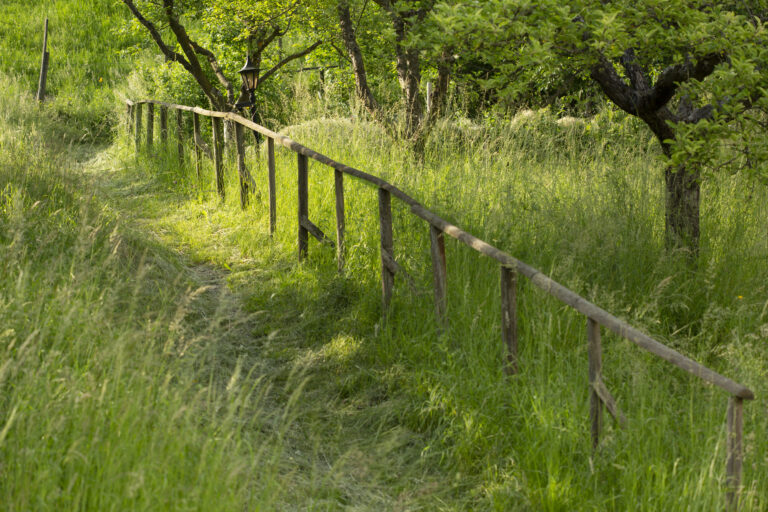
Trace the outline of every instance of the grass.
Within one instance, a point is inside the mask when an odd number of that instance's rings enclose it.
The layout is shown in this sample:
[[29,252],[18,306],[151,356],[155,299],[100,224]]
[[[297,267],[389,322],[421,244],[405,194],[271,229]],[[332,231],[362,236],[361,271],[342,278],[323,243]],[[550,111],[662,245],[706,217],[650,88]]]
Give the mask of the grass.
[[[520,375],[503,375],[497,264],[447,238],[449,326],[442,330],[433,316],[428,227],[395,200],[395,257],[414,281],[410,285],[399,275],[389,320],[381,321],[376,190],[347,178],[347,267],[338,275],[333,250],[311,241],[308,261],[296,262],[296,155],[278,148],[278,223],[275,238],[268,237],[265,152],[249,146],[248,164],[259,186],[247,211],[240,211],[232,157],[227,162],[227,200],[216,197],[210,162],[204,161],[200,181],[189,159],[180,167],[174,146],[136,154],[115,105],[113,86],[136,93],[144,87],[135,77],[122,86],[136,34],[125,28],[126,12],[117,2],[90,0],[26,3],[10,0],[2,5],[0,85],[0,510],[708,510],[724,508],[725,395],[605,332],[603,374],[631,424],[621,431],[608,420],[600,448],[592,454],[589,441],[585,320],[524,281],[519,285]],[[704,184],[703,247],[697,267],[663,249],[662,166],[654,140],[636,122],[608,110],[589,120],[557,120],[544,110],[479,124],[455,117],[437,126],[420,160],[373,125],[335,115],[348,107],[325,105],[299,86],[284,102],[304,105],[285,133],[323,153],[397,184],[442,216],[534,266],[660,340],[754,389],[759,400],[746,404],[743,510],[762,510],[766,501],[766,366],[766,191],[743,177],[722,175]],[[334,227],[332,172],[310,163],[310,219],[330,235]],[[51,96],[43,106],[34,102],[40,40],[44,16],[51,17]]]
[[[227,201],[221,204],[212,189],[212,171],[206,161],[201,183],[189,167],[178,167],[174,152],[135,159],[126,138],[119,165],[156,183],[147,189],[154,199],[127,193],[146,210],[162,239],[202,262],[228,269],[230,285],[264,326],[251,334],[262,356],[274,361],[278,370],[266,379],[282,379],[299,365],[307,382],[296,403],[306,428],[301,435],[317,440],[312,457],[330,460],[371,459],[367,440],[393,430],[404,440],[386,455],[391,464],[430,474],[401,490],[401,496],[427,491],[428,508],[520,510],[709,510],[724,506],[724,422],[727,397],[606,332],[605,378],[631,423],[625,432],[610,426],[596,455],[589,448],[584,320],[523,282],[520,292],[521,374],[511,379],[502,375],[497,267],[456,242],[448,241],[450,327],[442,335],[433,319],[427,227],[395,203],[395,257],[415,281],[414,291],[399,278],[389,322],[382,324],[379,311],[378,226],[375,190],[347,179],[348,266],[344,275],[336,275],[333,250],[311,243],[309,261],[295,264],[295,155],[278,151],[278,221],[276,238],[268,239],[265,188],[258,191],[247,211],[239,211],[233,161],[228,163]],[[632,121],[607,113],[589,122],[556,123],[546,112],[522,114],[502,127],[440,125],[421,164],[372,125],[326,118],[285,129],[290,136],[340,161],[388,178],[446,217],[548,273],[576,291],[673,346],[764,394],[764,291],[759,285],[765,253],[763,194],[735,175],[706,184],[704,203],[705,243],[697,270],[687,265],[685,256],[663,251],[661,164],[654,144]],[[767,419],[758,404],[747,404],[744,509],[760,509],[765,477],[760,435]],[[334,229],[332,175],[313,162],[310,166],[310,218],[328,234]],[[375,503],[337,493],[329,497],[332,508],[371,507]],[[264,153],[252,153],[248,162],[258,184],[266,184]],[[386,467],[366,467],[365,476],[388,482]],[[342,472],[338,486],[351,488],[349,473]],[[404,482],[398,478],[389,490],[399,490]],[[365,411],[348,416],[350,406]]]

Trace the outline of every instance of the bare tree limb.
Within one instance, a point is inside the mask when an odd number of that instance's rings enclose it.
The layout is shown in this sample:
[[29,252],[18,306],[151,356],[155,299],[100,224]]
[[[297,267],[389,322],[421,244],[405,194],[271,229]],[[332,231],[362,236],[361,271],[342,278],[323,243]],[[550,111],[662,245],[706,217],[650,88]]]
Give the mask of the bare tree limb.
[[278,70],[286,64],[291,61],[302,57],[310,53],[322,44],[323,41],[317,41],[310,46],[302,51],[298,52],[286,57],[270,69],[264,73],[260,78],[259,76],[258,82],[260,83],[266,80]]
[[224,74],[215,55],[209,50],[190,40],[192,46],[197,53],[206,57],[215,75],[227,92],[227,100],[229,104],[234,104],[235,101],[234,90],[232,83]]
[[221,110],[226,108],[227,102],[220,92],[213,86],[201,67],[191,40],[184,27],[176,17],[173,11],[173,0],[163,0],[163,5],[169,25],[188,60],[190,66],[189,71],[194,77],[205,93],[214,108]]
[[150,35],[166,58],[168,60],[178,62],[188,70],[192,70],[188,61],[180,54],[171,50],[164,42],[159,32],[152,22],[146,19],[137,8],[132,0],[122,0],[130,10],[136,19],[149,31]]
[[638,63],[633,49],[630,48],[626,50],[621,58],[621,62],[630,81],[631,87],[637,91],[646,91],[650,89],[648,80],[645,71]]
[[655,111],[668,103],[677,91],[680,84],[690,79],[702,80],[714,72],[716,66],[726,61],[727,57],[724,52],[718,52],[699,57],[694,64],[689,56],[684,63],[671,66],[663,70],[650,92],[642,97],[638,106],[641,111]]

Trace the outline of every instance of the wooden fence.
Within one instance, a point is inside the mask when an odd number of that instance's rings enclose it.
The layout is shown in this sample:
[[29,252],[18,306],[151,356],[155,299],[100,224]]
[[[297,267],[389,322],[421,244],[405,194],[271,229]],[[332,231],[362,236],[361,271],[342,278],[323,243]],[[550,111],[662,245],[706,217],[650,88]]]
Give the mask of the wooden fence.
[[[154,136],[154,107],[160,107],[161,138],[167,140],[167,109],[174,109],[177,113],[177,138],[179,158],[183,160],[182,127],[182,112],[192,112],[196,168],[199,177],[202,148],[206,147],[201,135],[199,115],[212,119],[212,153],[218,193],[224,197],[222,158],[222,121],[227,120],[236,126],[238,165],[242,208],[247,205],[249,184],[253,181],[244,164],[243,127],[267,137],[269,201],[269,232],[274,233],[276,221],[275,164],[274,144],[278,143],[297,154],[298,196],[298,256],[300,261],[307,256],[309,235],[335,246],[339,271],[344,268],[345,246],[344,176],[351,176],[377,188],[379,203],[382,298],[382,314],[386,316],[394,288],[395,276],[402,270],[394,258],[391,204],[392,196],[409,206],[411,213],[427,223],[430,233],[434,289],[435,311],[440,322],[446,321],[446,282],[447,278],[444,235],[449,235],[478,252],[497,261],[500,270],[501,320],[503,342],[506,347],[505,372],[516,373],[518,369],[517,346],[517,280],[520,273],[542,290],[585,316],[589,366],[591,442],[595,449],[600,438],[605,408],[622,428],[628,423],[602,378],[601,326],[606,328],[677,367],[724,390],[730,395],[727,408],[726,498],[729,511],[738,508],[743,458],[743,400],[754,400],[754,393],[747,387],[721,375],[659,342],[553,280],[536,269],[439,217],[397,187],[377,177],[340,163],[234,113],[226,113],[148,100],[135,102],[126,100],[129,129],[134,132],[137,151],[142,144],[142,105],[147,108],[146,146],[151,149]],[[336,241],[332,241],[308,218],[308,158],[332,168],[335,175]]]

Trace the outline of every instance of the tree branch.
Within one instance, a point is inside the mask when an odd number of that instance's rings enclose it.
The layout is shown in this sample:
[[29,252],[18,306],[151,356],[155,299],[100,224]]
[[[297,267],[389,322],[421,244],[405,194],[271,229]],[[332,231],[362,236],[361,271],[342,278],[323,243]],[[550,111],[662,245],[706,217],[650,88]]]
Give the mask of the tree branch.
[[209,50],[190,40],[191,45],[197,53],[206,57],[214,73],[219,81],[226,90],[227,92],[227,99],[229,104],[234,104],[235,100],[233,86],[231,82],[224,74],[219,64],[215,55]]
[[286,57],[273,67],[262,75],[258,80],[258,84],[266,80],[278,70],[286,64],[291,61],[302,57],[310,53],[323,43],[323,41],[317,41],[304,50],[291,55]]
[[638,108],[643,111],[655,111],[668,103],[677,91],[680,84],[690,79],[702,80],[714,72],[716,66],[726,61],[727,55],[723,52],[708,54],[697,59],[695,65],[691,60],[690,56],[686,58],[686,62],[668,67],[660,75],[650,92],[642,97]]
[[193,75],[215,109],[223,110],[226,106],[226,100],[222,95],[213,85],[205,74],[200,64],[191,40],[184,27],[180,23],[173,12],[173,0],[163,0],[163,5],[169,25],[188,60],[189,66],[188,71]]
[[621,79],[610,61],[602,56],[594,66],[591,71],[591,77],[595,80],[606,95],[620,108],[628,113],[635,115],[639,114],[638,107],[638,98],[636,93]]
[[123,0],[123,1],[138,21],[149,31],[150,35],[166,58],[168,60],[178,62],[187,70],[191,71],[190,63],[180,54],[171,50],[164,42],[159,32],[152,22],[146,19],[136,7],[132,0]]
[[633,48],[628,48],[621,57],[621,62],[630,81],[630,85],[635,91],[642,92],[646,91],[650,88],[644,69],[638,64]]

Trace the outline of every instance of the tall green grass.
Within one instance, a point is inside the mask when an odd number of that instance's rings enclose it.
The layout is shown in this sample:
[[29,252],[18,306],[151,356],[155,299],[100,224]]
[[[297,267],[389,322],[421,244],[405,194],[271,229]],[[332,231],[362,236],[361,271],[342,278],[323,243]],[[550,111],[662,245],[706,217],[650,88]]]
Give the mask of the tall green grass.
[[124,220],[107,203],[86,171],[100,166],[94,147],[72,150],[57,134],[45,112],[14,80],[0,78],[3,90],[0,122],[0,391],[0,510],[205,510],[274,509],[282,439],[292,420],[290,403],[277,409],[263,404],[269,386],[258,379],[246,351],[236,349],[245,326],[254,324],[214,272],[203,267],[189,271],[179,257]]
[[3,0],[0,10],[0,46],[4,55],[0,62],[0,73],[15,79],[23,90],[33,94],[37,91],[45,20],[49,19],[48,49],[50,56],[46,93],[47,114],[59,125],[66,128],[59,135],[73,142],[107,142],[112,134],[113,118],[109,115],[113,105],[113,86],[122,82],[135,63],[127,57],[140,40],[129,28],[130,13],[122,3],[109,0]]
[[[725,395],[605,332],[605,379],[631,423],[626,431],[609,426],[597,453],[590,452],[585,320],[523,281],[520,287],[520,375],[510,378],[503,376],[497,265],[455,242],[447,240],[450,326],[443,332],[433,319],[428,227],[395,202],[395,257],[413,279],[413,289],[400,275],[388,322],[381,323],[376,190],[347,178],[348,269],[336,276],[333,250],[311,242],[308,262],[296,264],[296,155],[278,148],[278,224],[275,239],[267,237],[266,162],[263,148],[250,154],[248,164],[260,188],[247,211],[239,211],[233,161],[228,162],[227,202],[219,202],[208,162],[200,182],[188,166],[178,166],[172,153],[134,158],[126,138],[120,165],[153,179],[168,191],[154,199],[151,217],[166,241],[201,259],[231,270],[230,283],[265,324],[253,337],[264,356],[285,365],[299,360],[311,379],[298,407],[315,415],[319,399],[333,417],[353,403],[376,412],[376,431],[405,428],[420,453],[410,464],[434,473],[442,493],[433,508],[519,510],[710,510],[724,507]],[[704,241],[698,267],[691,267],[687,256],[664,251],[662,165],[655,141],[632,120],[608,111],[590,120],[557,120],[545,112],[526,112],[492,127],[454,118],[437,126],[420,160],[373,125],[341,119],[320,119],[284,129],[289,136],[342,162],[389,179],[441,215],[547,273],[584,296],[681,351],[765,395],[765,191],[738,176],[722,176],[704,185]],[[759,403],[747,404],[744,509],[760,510],[767,476],[761,435],[768,419]],[[310,217],[326,234],[334,232],[333,172],[310,163]],[[350,424],[337,419],[351,438],[365,435],[371,420]]]

